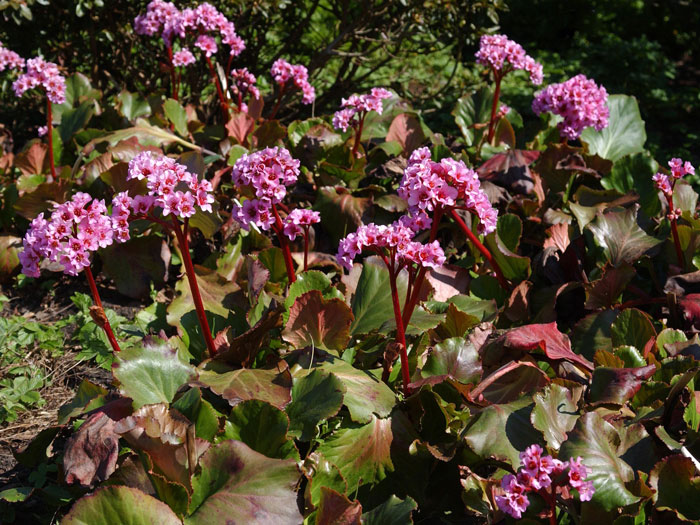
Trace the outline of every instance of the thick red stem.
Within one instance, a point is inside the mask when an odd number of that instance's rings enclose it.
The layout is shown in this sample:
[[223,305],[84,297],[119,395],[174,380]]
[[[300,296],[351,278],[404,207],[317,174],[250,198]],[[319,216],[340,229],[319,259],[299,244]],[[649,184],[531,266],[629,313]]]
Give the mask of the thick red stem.
[[488,142],[491,143],[495,130],[495,124],[496,116],[498,109],[498,105],[500,94],[501,86],[501,82],[503,75],[499,73],[494,70],[495,84],[495,89],[494,96],[492,104],[491,114],[487,138]]
[[278,97],[274,107],[269,117],[269,121],[270,120],[274,119],[280,107],[287,84],[286,83],[280,87]]
[[181,228],[177,219],[173,215],[172,219],[173,223],[173,229],[180,245],[180,249],[184,266],[185,266],[185,271],[193,298],[196,312],[205,341],[210,357],[216,355],[216,347],[214,343],[206,316],[197,281],[194,267],[189,252],[189,244],[186,236]]
[[167,50],[168,56],[171,81],[172,97],[174,100],[178,100],[178,93],[175,67],[173,63],[173,53],[172,46],[167,46]]
[[509,286],[507,281],[504,277],[500,267],[489,251],[479,240],[476,236],[464,222],[455,209],[451,209],[451,214],[453,218],[457,223],[471,242],[474,244],[491,266],[494,271],[499,282],[503,289],[508,290]]
[[217,75],[210,57],[205,56],[212,78],[215,84],[223,115],[225,123],[229,120],[229,107],[224,94]]
[[675,247],[678,263],[681,268],[685,268],[685,261],[680,243],[680,241],[677,226],[677,222],[675,216],[675,211],[672,194],[667,196],[670,213],[674,214],[670,221],[671,225],[672,235]]
[[287,239],[284,234],[284,227],[276,207],[273,203],[272,208],[275,220],[274,230],[277,235],[283,253],[289,284],[291,284],[296,281],[296,278],[291,253]]
[[48,145],[49,158],[51,174],[55,182],[57,180],[57,176],[55,168],[53,145],[53,140],[52,109],[52,105],[51,100],[47,97],[47,123]]
[[114,352],[119,352],[121,350],[103,308],[100,296],[99,295],[93,275],[89,266],[86,266],[84,270],[96,306],[100,309],[102,314],[100,317],[102,321],[102,326]]
[[408,386],[410,382],[409,366],[407,353],[404,327],[396,282],[396,274],[394,270],[394,260],[390,262],[385,258],[389,270],[393,307],[397,331],[396,339],[400,347],[400,355],[404,395],[409,396],[409,391]]
[[366,115],[367,114],[363,112],[360,118],[358,127],[356,133],[353,147],[352,152],[352,156],[354,160],[356,158],[360,143],[363,130],[364,122]]
[[308,241],[309,228],[308,226],[304,226],[304,271],[305,273],[308,269],[308,257],[309,239]]

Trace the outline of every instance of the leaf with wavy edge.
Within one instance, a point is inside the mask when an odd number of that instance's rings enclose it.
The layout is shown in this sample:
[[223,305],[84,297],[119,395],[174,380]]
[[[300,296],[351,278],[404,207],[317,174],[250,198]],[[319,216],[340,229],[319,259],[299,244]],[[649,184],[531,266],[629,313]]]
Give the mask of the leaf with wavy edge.
[[289,342],[297,348],[313,345],[317,348],[326,349],[345,350],[350,337],[350,326],[353,320],[352,312],[343,300],[337,298],[326,300],[319,290],[311,290],[298,297],[290,309],[288,321],[282,335],[285,340]]
[[566,388],[557,384],[551,384],[547,389],[534,395],[535,407],[531,415],[531,421],[534,427],[542,432],[548,445],[554,450],[558,450],[562,442],[566,440],[568,432],[572,430],[579,415],[577,414],[578,408],[572,397],[571,392]]

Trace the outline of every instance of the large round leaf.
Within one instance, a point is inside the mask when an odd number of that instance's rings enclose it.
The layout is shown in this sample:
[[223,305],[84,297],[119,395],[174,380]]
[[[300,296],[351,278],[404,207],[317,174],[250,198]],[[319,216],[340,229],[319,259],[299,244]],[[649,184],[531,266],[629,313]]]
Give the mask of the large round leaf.
[[621,448],[621,439],[615,428],[594,412],[589,412],[582,416],[577,422],[567,441],[563,443],[560,449],[559,457],[562,461],[582,456],[584,465],[593,470],[587,479],[593,482],[595,489],[592,502],[601,506],[606,512],[619,507],[623,507],[637,502],[640,498],[628,490],[626,483],[634,479],[633,469],[619,456],[624,452]]
[[478,381],[482,373],[482,368],[477,350],[474,345],[459,336],[445,340],[434,347],[421,371],[422,377],[433,376],[443,376],[451,378],[463,383],[468,383]]
[[643,151],[644,144],[646,140],[645,126],[641,116],[637,102],[635,98],[627,95],[611,95],[607,103],[610,113],[608,126],[599,132],[592,128],[585,129],[581,135],[581,141],[588,145],[588,151],[592,154],[596,154],[605,159],[615,161],[627,155]]
[[651,486],[655,491],[654,500],[656,507],[660,510],[666,510],[674,512],[680,519],[690,521],[700,520],[700,507],[698,503],[700,499],[700,478],[691,459],[677,454],[664,459],[656,465],[650,475],[649,481]]
[[290,310],[288,320],[282,337],[297,348],[301,348],[313,345],[317,348],[343,350],[347,347],[350,335],[349,331],[353,318],[350,309],[343,300],[337,298],[326,300],[319,290],[311,290],[297,298]]
[[61,525],[112,525],[116,524],[141,525],[182,525],[181,521],[166,504],[134,488],[119,486],[101,488],[77,501],[71,510],[61,521]]
[[284,524],[297,525],[302,522],[296,500],[295,486],[299,480],[300,474],[294,460],[270,459],[256,452],[240,441],[227,440],[212,448],[201,458],[200,465],[201,471],[192,478],[193,493],[190,505],[190,516],[185,520],[185,524],[198,525],[218,525],[224,523],[232,523],[252,525]]
[[412,513],[417,507],[416,503],[411,497],[407,497],[404,501],[400,499],[393,494],[387,501],[362,515],[362,523],[365,525],[404,525],[413,523],[412,517]]
[[589,225],[597,244],[603,249],[608,261],[614,266],[618,266],[625,262],[633,264],[638,260],[648,251],[663,242],[648,235],[639,226],[636,221],[637,211],[635,207],[620,211],[611,211],[598,215],[595,222]]
[[231,411],[225,434],[226,439],[232,439],[244,442],[254,450],[268,457],[282,459],[293,458],[298,459],[299,455],[292,440],[288,438],[287,433],[289,425],[289,420],[284,412],[266,402],[255,400],[250,400],[239,404]]
[[287,406],[286,411],[290,421],[290,430],[302,441],[308,441],[314,436],[316,427],[319,422],[337,414],[343,403],[344,395],[347,389],[343,383],[336,375],[320,369],[315,369],[308,375],[295,380],[292,390],[292,402]]
[[535,407],[531,415],[531,419],[533,426],[542,432],[548,445],[555,450],[559,449],[560,445],[567,437],[567,433],[572,430],[578,417],[577,408],[568,389],[558,384],[552,384],[544,391],[534,395]]

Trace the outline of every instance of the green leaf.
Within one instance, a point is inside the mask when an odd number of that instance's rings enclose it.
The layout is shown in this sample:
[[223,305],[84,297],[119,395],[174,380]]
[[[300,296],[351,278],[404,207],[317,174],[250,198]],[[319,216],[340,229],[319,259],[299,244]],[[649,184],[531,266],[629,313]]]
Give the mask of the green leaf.
[[520,464],[519,453],[532,444],[536,443],[543,444],[542,435],[531,425],[530,418],[535,405],[529,396],[524,396],[517,400],[506,404],[496,404],[486,407],[473,418],[470,425],[463,436],[467,445],[479,456],[484,459],[491,458],[507,461],[515,468]]
[[201,151],[200,147],[177,136],[169,131],[150,124],[147,120],[141,119],[137,119],[136,125],[129,128],[120,129],[92,140],[87,146],[92,146],[98,143],[107,142],[113,146],[124,140],[136,137],[140,144],[145,145],[152,145],[160,147],[170,144],[174,142],[192,150]]
[[218,525],[226,522],[254,525],[297,525],[302,522],[302,517],[299,513],[295,488],[300,476],[296,463],[293,459],[286,460],[272,459],[256,452],[240,441],[228,440],[208,450],[200,460],[201,472],[192,477],[193,492],[190,504],[190,515],[184,520],[187,525]]
[[[387,320],[395,318],[393,308],[388,268],[379,257],[374,256],[364,259],[362,266],[362,271],[351,304],[354,320],[350,329],[351,335],[366,333],[380,329]],[[397,283],[398,294],[402,305],[406,294],[407,281],[405,276],[400,276]]]
[[675,513],[681,520],[692,521],[700,520],[700,507],[696,504],[700,498],[700,478],[697,474],[695,466],[691,459],[678,455],[674,455],[665,458],[656,464],[649,477],[649,483],[654,491],[653,497],[656,508],[662,511],[666,510]]
[[425,377],[436,376],[445,376],[465,384],[476,382],[481,378],[482,368],[479,355],[473,344],[460,337],[453,337],[445,340],[435,346],[428,357],[421,371],[421,376]]
[[292,441],[287,435],[289,420],[285,413],[266,402],[255,400],[249,400],[235,406],[231,412],[225,434],[225,439],[232,439],[241,441],[257,452],[271,458],[285,459],[290,458],[299,459],[299,454]]
[[0,500],[11,503],[23,502],[29,497],[34,489],[31,487],[16,487],[0,491]]
[[307,487],[307,497],[315,507],[321,501],[322,487],[329,487],[341,493],[347,493],[347,484],[337,467],[317,452],[312,452],[306,458],[304,462],[303,469],[311,479]]
[[290,420],[290,432],[301,441],[309,441],[315,436],[317,424],[337,414],[343,403],[343,399],[347,389],[343,383],[334,374],[315,368],[310,374],[295,380],[292,390],[292,402],[285,408]]
[[[320,291],[325,299],[338,298],[344,301],[344,297],[340,291],[332,285],[330,278],[320,271],[314,270],[309,270],[298,275],[296,281],[290,285],[285,302],[287,309],[291,308],[298,297],[312,290],[316,290]],[[283,317],[285,324],[289,316],[288,310]]]
[[194,368],[180,359],[176,350],[172,349],[167,343],[156,343],[149,345],[133,346],[123,350],[117,355],[117,359],[113,369],[114,376],[120,383],[120,391],[133,400],[134,407],[138,408],[144,405],[159,403],[170,403],[178,389],[194,375]]
[[373,485],[384,479],[387,473],[394,470],[390,450],[393,438],[391,418],[381,419],[371,416],[370,422],[365,425],[339,429],[320,444],[318,451],[338,468],[347,482],[349,493],[353,493],[361,485],[368,484]]
[[195,424],[196,437],[210,441],[218,434],[219,428],[219,414],[207,400],[203,399],[200,389],[195,387],[190,389],[172,404],[173,408],[189,419],[189,421]]
[[175,130],[179,135],[184,136],[188,135],[186,111],[178,101],[168,98],[163,105],[163,109],[166,117],[174,126]]
[[362,525],[404,525],[412,523],[412,512],[417,509],[418,505],[411,497],[407,497],[403,501],[393,494],[387,501],[367,512],[362,514]]
[[490,119],[493,94],[488,86],[483,88],[472,94],[464,96],[458,99],[457,103],[451,114],[455,117],[455,121],[461,132],[465,140],[466,146],[471,146],[476,143],[483,133],[485,128],[477,131],[474,126],[476,124],[488,123]]
[[321,213],[321,225],[331,236],[331,242],[337,244],[339,240],[357,229],[362,223],[362,217],[371,205],[370,197],[356,197],[347,189],[340,186],[334,187],[326,186],[319,188],[313,208]]
[[92,410],[101,406],[106,402],[106,398],[108,391],[102,387],[93,383],[86,379],[82,380],[73,399],[61,407],[58,412],[58,424],[63,425],[67,423],[70,419]]
[[198,369],[199,374],[197,384],[208,388],[228,401],[232,407],[242,402],[254,399],[267,402],[280,409],[284,408],[290,401],[291,396],[292,378],[288,369],[283,366],[267,369],[246,369],[230,370],[218,364],[210,364],[203,368]]
[[626,95],[610,95],[607,103],[610,113],[608,127],[599,132],[590,127],[583,131],[580,138],[588,147],[589,153],[596,154],[605,159],[616,161],[625,156],[643,151],[644,144],[646,140],[645,124],[642,119],[636,99]]
[[505,278],[516,282],[520,282],[528,278],[531,272],[530,263],[530,259],[526,257],[518,255],[514,252],[517,248],[522,230],[522,224],[520,220],[516,215],[509,214],[498,217],[497,230],[486,236],[485,241],[492,255],[501,269]]
[[613,347],[611,339],[611,327],[618,314],[618,310],[606,310],[599,313],[590,314],[579,321],[574,327],[571,333],[571,340],[573,348],[576,353],[585,357],[589,360],[592,360],[596,350],[600,349],[612,351]]
[[642,152],[623,157],[614,163],[611,173],[601,179],[601,185],[607,189],[614,189],[623,194],[627,194],[633,191],[639,194],[641,209],[650,217],[656,216],[660,212],[661,208],[658,192],[651,177],[658,171],[658,164],[648,152]]
[[620,266],[623,262],[634,264],[647,252],[662,242],[646,234],[636,222],[637,208],[631,208],[620,211],[611,211],[598,215],[595,222],[588,225],[597,243],[603,250],[608,261],[614,266]]
[[93,114],[94,108],[92,102],[84,102],[77,108],[72,108],[67,110],[63,113],[60,125],[58,127],[58,131],[63,144],[70,144],[73,136],[87,125]]
[[644,349],[649,340],[657,335],[651,320],[643,311],[633,308],[629,308],[622,311],[617,317],[611,327],[611,339],[614,347],[626,345],[633,346],[638,349]]
[[285,262],[283,252],[279,247],[272,247],[260,252],[257,259],[270,271],[270,281],[277,283],[286,283],[288,278],[287,275]]
[[137,489],[123,486],[108,487],[98,488],[95,492],[82,498],[75,503],[68,514],[61,521],[61,525],[112,525],[116,523],[134,525],[182,525],[181,521],[171,509],[164,503],[144,493]]
[[81,73],[75,73],[66,79],[66,90],[65,92],[66,102],[56,107],[61,108],[69,108],[88,100],[94,100],[101,97],[101,91],[92,88],[90,81],[87,76]]
[[[234,305],[233,294],[240,289],[236,283],[226,281],[213,270],[200,266],[195,266],[195,275],[203,304],[206,311],[227,318]],[[181,322],[182,317],[187,313],[194,310],[194,304],[187,276],[183,275],[175,286],[176,296],[168,307],[167,312],[167,323],[177,327]]]
[[533,426],[542,432],[549,447],[555,450],[559,449],[562,442],[566,440],[568,432],[572,430],[578,417],[578,407],[574,402],[570,391],[566,388],[556,384],[552,384],[543,391],[534,395],[535,407],[532,412],[531,419]]
[[132,121],[138,117],[149,116],[151,112],[151,109],[148,101],[136,93],[131,93],[123,89],[117,97],[119,104],[119,111],[127,120]]
[[634,480],[634,473],[631,467],[619,457],[625,452],[621,450],[621,439],[616,429],[594,412],[589,412],[580,417],[576,424],[567,441],[562,444],[559,453],[559,459],[564,461],[581,456],[583,459],[582,463],[593,471],[586,479],[592,481],[595,488],[592,502],[607,511],[633,504],[641,499],[627,488],[626,483]]

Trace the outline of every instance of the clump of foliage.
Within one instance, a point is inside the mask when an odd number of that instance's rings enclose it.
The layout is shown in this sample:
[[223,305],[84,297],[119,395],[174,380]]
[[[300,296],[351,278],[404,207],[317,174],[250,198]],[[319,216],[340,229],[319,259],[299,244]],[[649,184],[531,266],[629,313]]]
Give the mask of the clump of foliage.
[[[127,88],[113,94],[95,89],[87,76],[66,71],[64,98],[46,109],[48,135],[0,158],[3,189],[0,276],[9,280],[20,270],[32,280],[56,271],[87,280],[92,295],[78,297],[81,352],[112,363],[113,389],[84,381],[56,421],[15,457],[34,472],[30,483],[0,491],[4,519],[23,511],[10,503],[42,501],[66,524],[156,523],[375,523],[446,522],[629,523],[697,519],[700,415],[696,385],[700,227],[692,164],[673,157],[668,174],[645,148],[647,131],[635,98],[609,91],[582,73],[559,85],[549,81],[534,99],[528,127],[519,112],[501,103],[522,69],[538,84],[544,68],[505,35],[482,39],[477,66],[494,81],[457,98],[452,113],[459,138],[436,133],[410,101],[385,88],[352,88],[335,115],[308,116],[304,108],[289,109],[293,97],[328,94],[315,60],[295,65],[278,56],[266,82],[267,68],[236,69],[245,21],[206,4],[183,9],[155,0],[135,23],[145,35],[164,39],[168,63],[142,86],[169,86],[142,95]],[[107,282],[127,298],[156,300],[128,325],[103,309],[98,283]],[[201,99],[180,70],[191,57],[174,57],[192,44],[204,54],[209,84]],[[163,288],[172,274],[177,276],[167,294],[150,293]],[[285,124],[276,115],[299,116]],[[16,84],[18,72],[5,72]]]

